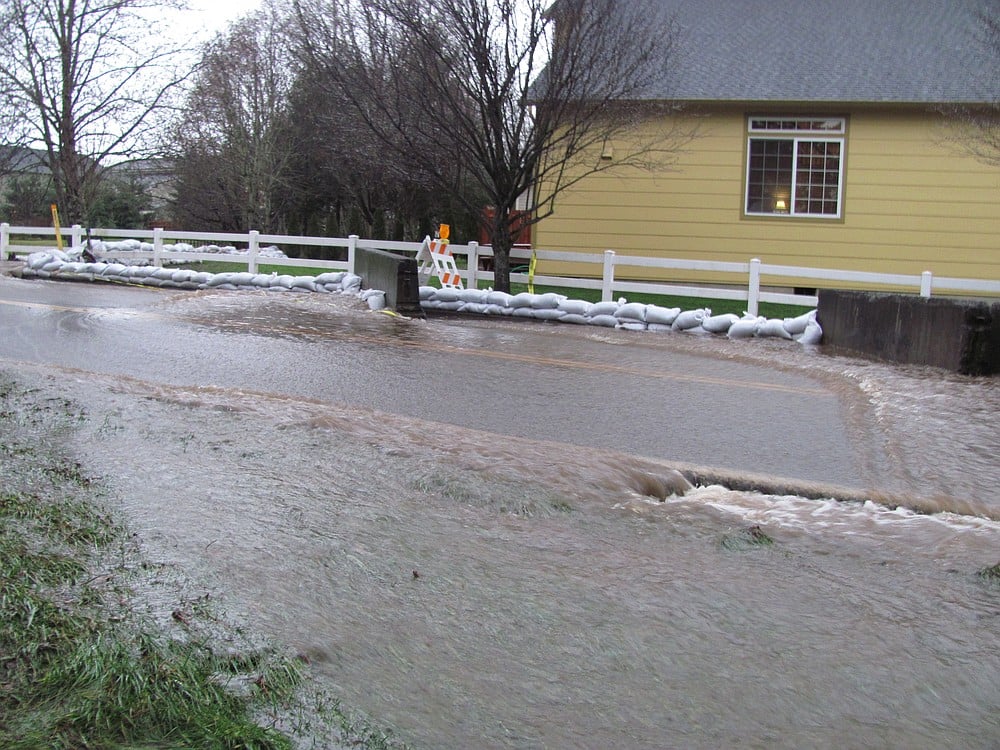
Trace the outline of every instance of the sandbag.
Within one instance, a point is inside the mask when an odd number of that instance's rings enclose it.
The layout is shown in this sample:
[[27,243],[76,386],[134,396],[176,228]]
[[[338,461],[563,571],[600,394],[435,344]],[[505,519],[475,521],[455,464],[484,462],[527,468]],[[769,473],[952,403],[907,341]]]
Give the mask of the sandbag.
[[513,297],[511,294],[500,291],[489,291],[486,296],[486,300],[487,304],[497,306],[508,308],[512,306],[510,303]]
[[791,340],[793,336],[785,329],[783,319],[767,319],[761,323],[757,330],[756,335],[762,337],[773,337]]
[[458,291],[458,299],[464,302],[468,303],[485,304],[488,292],[484,290],[474,289],[463,289]]
[[212,274],[207,272],[201,271],[193,274],[190,280],[200,285],[206,285],[212,277]]
[[459,297],[459,290],[452,288],[444,288],[436,290],[436,291],[432,298],[436,301],[443,302],[460,302]]
[[341,290],[345,292],[357,293],[361,289],[362,279],[355,274],[347,273],[341,281]]
[[540,320],[546,320],[551,321],[560,319],[567,314],[555,307],[553,308],[531,308],[531,317]]
[[617,327],[619,320],[612,315],[608,314],[602,314],[598,315],[594,315],[588,316],[588,323],[591,325],[605,327]]
[[804,333],[810,321],[815,321],[817,312],[815,309],[796,317],[783,318],[783,325],[786,331],[794,336],[795,335]]
[[732,325],[740,319],[737,315],[730,313],[716,315],[705,317],[701,324],[705,331],[712,333],[726,333]]
[[51,253],[41,252],[36,252],[30,254],[26,260],[27,267],[33,270],[39,270],[53,259]]
[[680,307],[666,308],[650,304],[646,306],[645,319],[648,324],[654,324],[671,326],[681,311]]
[[548,293],[534,295],[531,301],[531,307],[538,310],[547,309],[554,309],[558,308],[561,302],[567,299],[564,295],[550,292]]
[[126,272],[122,274],[122,278],[127,278],[134,283],[142,283],[149,277],[153,267],[137,266],[130,266]]
[[[155,267],[149,275],[153,278],[160,280],[172,280],[174,269],[162,267]],[[217,283],[232,283],[231,280],[234,274],[230,273],[215,274],[218,280]]]
[[683,330],[699,326],[705,318],[710,312],[704,309],[696,309],[682,312],[677,316],[672,324],[673,330]]
[[615,312],[620,305],[617,301],[601,301],[603,302],[594,303],[587,312],[587,315],[591,317],[597,317],[606,315],[613,317]]
[[515,295],[509,300],[509,306],[514,309],[530,308],[535,295],[527,292],[522,292]]
[[583,316],[587,315],[593,304],[585,300],[565,299],[559,303],[558,309],[569,315]]
[[814,319],[809,321],[804,332],[798,336],[793,338],[801,344],[814,345],[821,343],[823,333],[820,324]]
[[646,322],[646,304],[636,303],[627,303],[618,307],[613,314],[617,318],[621,320],[628,320]]
[[735,339],[750,338],[754,336],[763,319],[753,318],[744,318],[734,323],[728,330],[727,335],[730,339]]
[[[321,273],[314,278],[316,284],[340,284],[347,272],[339,271],[341,272],[333,272]],[[428,293],[433,293],[434,287],[421,287],[420,290],[422,295],[424,289],[432,290]]]
[[111,264],[106,264],[100,275],[105,277],[110,276],[120,277],[127,272],[127,268],[124,264],[118,263],[109,263]]

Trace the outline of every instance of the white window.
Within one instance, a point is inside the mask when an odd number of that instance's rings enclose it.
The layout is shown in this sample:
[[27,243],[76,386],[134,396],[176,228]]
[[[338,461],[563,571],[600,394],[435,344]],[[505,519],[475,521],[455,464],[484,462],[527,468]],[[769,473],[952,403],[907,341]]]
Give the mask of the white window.
[[787,118],[751,117],[748,121],[748,147],[745,204],[745,215],[791,216],[840,219],[842,208],[843,163],[846,123],[844,118],[795,117]]

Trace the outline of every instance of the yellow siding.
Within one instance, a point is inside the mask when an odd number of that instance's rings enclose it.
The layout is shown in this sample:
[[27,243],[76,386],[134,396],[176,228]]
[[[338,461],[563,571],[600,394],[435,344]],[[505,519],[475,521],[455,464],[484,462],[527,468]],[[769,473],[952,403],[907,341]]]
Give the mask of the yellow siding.
[[[948,143],[950,131],[940,119],[924,113],[888,112],[869,109],[828,113],[848,116],[845,156],[842,220],[742,217],[746,139],[746,112],[719,109],[702,119],[701,132],[680,157],[675,171],[653,174],[632,170],[589,176],[557,198],[555,212],[535,227],[535,246],[542,249],[603,252],[606,248],[627,255],[744,262],[754,257],[776,264],[906,274],[932,271],[935,275],[1000,280],[1000,169],[976,162]],[[727,280],[710,274],[669,272],[667,276],[652,269],[622,269],[618,277],[718,282]],[[539,274],[600,275],[600,266],[539,262]]]

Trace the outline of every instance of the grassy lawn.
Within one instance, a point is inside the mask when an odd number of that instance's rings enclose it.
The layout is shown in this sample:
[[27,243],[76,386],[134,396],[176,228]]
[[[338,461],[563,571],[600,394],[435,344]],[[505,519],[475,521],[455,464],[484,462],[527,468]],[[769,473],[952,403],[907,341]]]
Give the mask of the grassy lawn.
[[[87,416],[69,400],[36,397],[0,371],[0,591],[0,747],[10,750],[89,748],[241,748],[263,750],[298,747],[329,747],[329,737],[343,737],[345,747],[390,748],[387,736],[363,723],[350,722],[335,702],[320,694],[302,697],[306,667],[298,658],[228,625],[205,595],[151,605],[146,591],[163,584],[170,572],[144,560],[129,531],[102,505],[103,487],[58,447]],[[156,618],[150,606],[173,613]]]

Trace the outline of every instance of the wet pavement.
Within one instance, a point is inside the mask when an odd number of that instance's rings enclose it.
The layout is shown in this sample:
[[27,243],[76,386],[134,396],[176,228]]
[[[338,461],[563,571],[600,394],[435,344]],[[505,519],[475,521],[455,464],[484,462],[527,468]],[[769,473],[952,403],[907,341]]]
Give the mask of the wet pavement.
[[407,322],[357,310],[358,301],[321,295],[167,293],[142,289],[47,282],[12,282],[1,289],[7,331],[3,357],[174,384],[218,387],[320,400],[487,431],[507,438],[552,441],[621,451],[667,461],[869,489],[881,478],[879,449],[870,436],[846,423],[845,394],[814,375],[740,358],[738,348],[750,346],[778,359],[797,345],[786,342],[684,342],[682,335],[659,336],[502,320],[439,318]]
[[[155,561],[184,569],[211,589],[213,598],[307,656],[315,671],[346,703],[417,748],[996,747],[1000,732],[1000,588],[976,574],[999,561],[1000,381],[838,357],[783,342],[583,330],[575,326],[451,318],[406,321],[366,312],[355,299],[337,296],[170,292],[0,279],[0,368],[12,372],[41,398],[66,398],[85,406],[73,440],[83,464],[102,477]],[[807,499],[795,493],[736,491],[712,482],[661,501],[668,467],[681,465],[737,479],[758,472],[773,485],[830,483],[900,498],[923,513],[873,503]],[[755,526],[772,542],[756,544]]]

